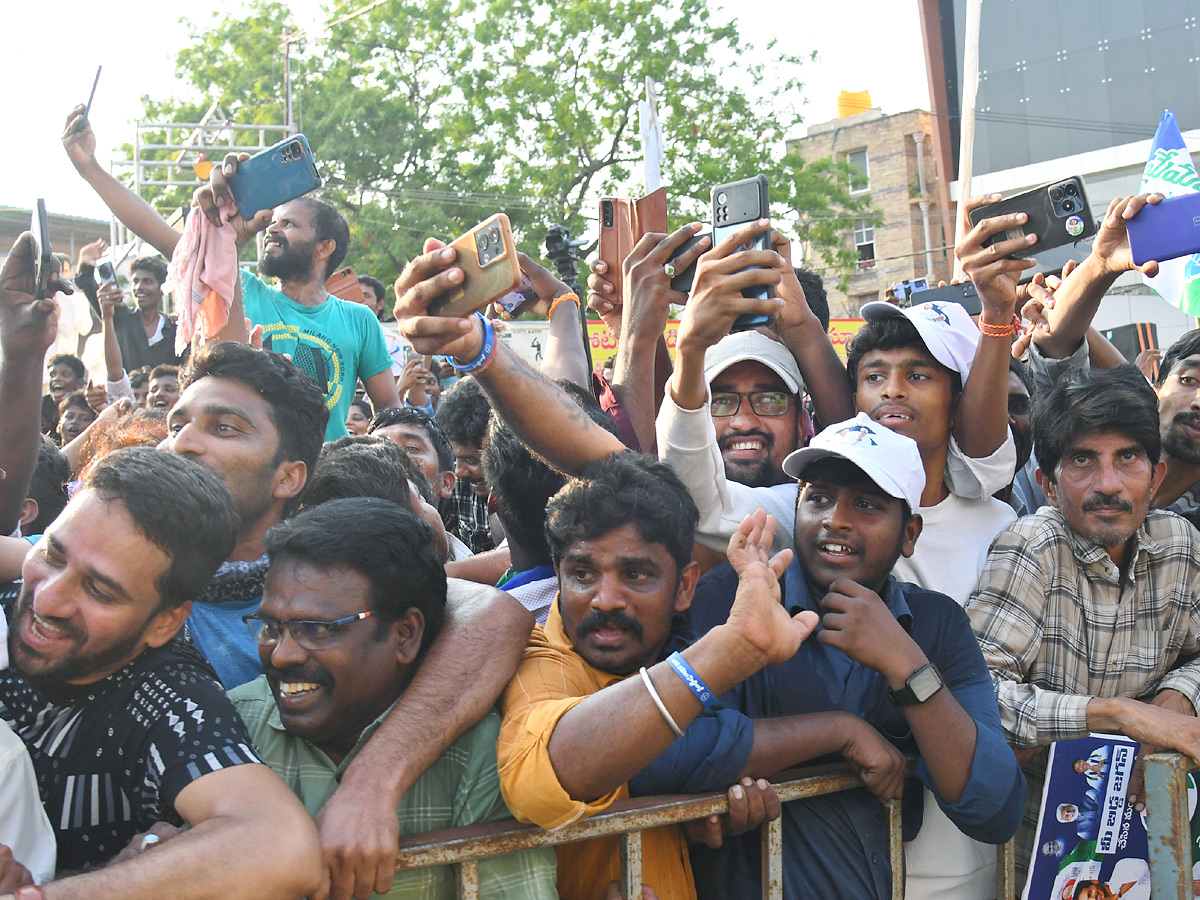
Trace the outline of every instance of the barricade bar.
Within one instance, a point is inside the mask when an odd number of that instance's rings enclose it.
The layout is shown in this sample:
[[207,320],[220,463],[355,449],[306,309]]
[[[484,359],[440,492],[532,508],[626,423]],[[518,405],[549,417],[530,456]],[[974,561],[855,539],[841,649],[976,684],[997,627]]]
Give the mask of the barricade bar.
[[1193,900],[1192,878],[1191,830],[1187,792],[1187,774],[1197,772],[1197,764],[1188,756],[1173,752],[1154,753],[1147,757],[1145,773],[1147,826],[1152,888],[1152,896],[1157,900]]

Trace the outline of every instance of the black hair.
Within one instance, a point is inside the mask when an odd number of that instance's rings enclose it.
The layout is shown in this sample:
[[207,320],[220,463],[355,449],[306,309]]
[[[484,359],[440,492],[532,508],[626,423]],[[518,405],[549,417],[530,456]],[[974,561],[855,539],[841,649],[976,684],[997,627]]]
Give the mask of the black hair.
[[[912,347],[932,357],[930,351],[913,323],[905,317],[887,316],[867,320],[850,341],[847,347],[846,363],[852,382],[857,386],[857,373],[859,364],[864,355],[873,350],[888,351]],[[944,366],[951,376],[952,396],[956,397],[962,392],[962,379],[960,373]]]
[[369,286],[372,288],[376,296],[377,300],[384,302],[386,305],[386,289],[383,283],[378,279],[370,275],[358,275],[357,280],[360,285]]
[[59,416],[57,403],[51,395],[47,394],[42,397],[41,406],[41,427],[48,432],[56,432]]
[[45,436],[40,436],[37,461],[26,495],[38,503],[38,515],[26,527],[26,533],[33,535],[43,534],[50,523],[56,518],[68,502],[67,483],[71,477],[71,465],[56,444]]
[[452,472],[455,468],[454,454],[448,438],[435,421],[423,410],[413,407],[401,406],[385,408],[377,412],[370,423],[368,435],[382,428],[398,425],[411,425],[424,430],[437,455],[439,472]]
[[1157,376],[1155,382],[1155,387],[1161,387],[1176,364],[1189,357],[1200,355],[1200,329],[1194,329],[1187,332],[1169,346],[1159,364]]
[[70,368],[77,380],[85,380],[87,375],[85,366],[80,358],[72,354],[61,353],[53,356],[50,360],[47,367],[49,369],[57,365],[64,365]]
[[148,381],[165,376],[173,376],[178,379],[180,375],[180,366],[169,364],[161,364],[156,366],[149,372]]
[[415,468],[403,450],[389,440],[370,436],[345,436],[325,444],[297,502],[299,508],[307,509],[333,500],[360,497],[375,497],[396,503],[406,510],[412,511],[408,481],[410,468]]
[[1010,356],[1008,368],[1010,372],[1016,374],[1021,381],[1030,397],[1032,398],[1035,392],[1035,383],[1027,365],[1023,362]]
[[421,652],[431,643],[444,621],[447,588],[445,571],[432,548],[432,531],[427,523],[394,502],[376,498],[336,499],[306,510],[272,527],[265,536],[265,547],[272,569],[283,559],[325,568],[345,566],[364,576],[371,584],[371,607],[383,622],[394,621],[415,607],[424,618]]
[[[900,501],[902,512],[902,527],[906,525],[913,516],[914,512],[906,500],[894,497],[881,487],[863,470],[849,459],[834,456],[816,460],[805,467],[803,474],[808,476],[799,478],[802,485],[820,479],[834,486],[864,489],[881,497]],[[803,495],[802,489],[797,497],[797,504]]]
[[368,420],[372,419],[374,414],[370,401],[365,398],[357,398],[352,400],[350,406],[358,408]]
[[811,269],[804,267],[794,267],[794,273],[801,286],[808,306],[821,323],[823,331],[828,332],[830,320],[830,311],[827,296],[822,277]]
[[1076,440],[1093,434],[1116,433],[1124,435],[1144,450],[1152,465],[1157,465],[1161,457],[1161,437],[1156,395],[1140,372],[1130,363],[1102,372],[1072,372],[1063,376],[1048,392],[1034,399],[1032,418],[1032,437],[1038,465],[1052,483],[1057,483],[1056,467]]
[[134,388],[145,385],[148,383],[152,369],[148,366],[143,366],[128,373],[131,387]]
[[1100,881],[1085,879],[1080,879],[1075,885],[1072,900],[1080,900],[1084,890],[1091,888],[1098,888],[1102,886]]
[[312,221],[315,237],[318,242],[332,239],[335,243],[334,251],[326,261],[325,276],[330,275],[337,270],[348,254],[351,240],[348,224],[343,215],[329,202],[310,195],[297,198],[297,202],[303,203],[313,214]]
[[97,414],[90,406],[83,391],[75,391],[67,394],[59,401],[58,408],[60,420],[68,408],[75,407],[85,410],[91,413],[94,421]]
[[232,551],[240,523],[230,490],[216,473],[177,454],[146,447],[116,449],[95,463],[84,477],[82,486],[107,502],[121,502],[142,534],[171,558],[171,564],[157,585],[161,598],[160,609],[172,608],[197,597]]
[[459,379],[450,389],[442,394],[434,420],[450,441],[479,448],[483,445],[487,430],[490,412],[490,402],[475,378],[465,377]]
[[551,500],[547,508],[546,536],[553,561],[558,564],[570,544],[603,536],[628,524],[634,524],[645,542],[663,544],[677,563],[677,578],[691,559],[699,513],[689,493],[670,466],[653,457],[638,453],[626,452],[586,464]]
[[168,273],[168,264],[162,256],[156,255],[149,255],[134,259],[129,265],[130,274],[137,270],[147,271],[154,277],[160,286],[166,281]]
[[[551,563],[550,548],[546,541],[545,524],[548,501],[565,485],[565,477],[534,455],[498,416],[492,415],[482,453],[482,461],[485,477],[497,506],[496,512],[507,536],[541,564]],[[568,381],[562,380],[558,384],[580,405],[591,420],[616,436],[615,425],[590,392]]]
[[181,391],[205,377],[224,378],[240,382],[262,397],[268,406],[270,418],[281,438],[275,461],[302,461],[311,472],[319,455],[329,415],[324,394],[315,381],[282,355],[271,351],[260,351],[235,342],[222,341],[208,344],[192,356],[180,379]]

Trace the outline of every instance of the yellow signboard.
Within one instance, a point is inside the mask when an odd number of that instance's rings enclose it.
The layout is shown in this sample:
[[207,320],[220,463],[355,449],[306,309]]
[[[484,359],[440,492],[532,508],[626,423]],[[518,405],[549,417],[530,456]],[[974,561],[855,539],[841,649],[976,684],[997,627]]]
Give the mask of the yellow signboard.
[[[614,334],[604,322],[588,320],[588,332],[593,360],[598,365],[617,352],[617,342]],[[829,337],[840,359],[844,362],[846,355],[845,349],[848,342],[861,327],[863,319],[830,319]],[[666,325],[664,335],[670,357],[675,358],[679,324],[679,320],[669,320]]]

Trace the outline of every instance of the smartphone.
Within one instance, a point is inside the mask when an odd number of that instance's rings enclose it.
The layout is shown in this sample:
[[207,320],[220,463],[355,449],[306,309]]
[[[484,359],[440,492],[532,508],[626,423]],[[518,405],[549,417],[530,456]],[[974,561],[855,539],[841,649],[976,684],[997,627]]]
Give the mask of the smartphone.
[[326,292],[341,299],[366,305],[367,300],[355,273],[352,267],[347,266],[332,274],[327,280],[325,286]]
[[910,295],[909,303],[904,305],[921,304],[932,302],[952,302],[963,306],[970,316],[980,315],[982,307],[975,285],[969,281],[965,281],[958,284],[929,288],[914,295]]
[[623,303],[623,268],[624,262],[640,238],[647,233],[668,233],[666,188],[660,188],[637,200],[621,198],[602,198],[600,202],[598,257],[607,264],[606,281],[613,285],[613,295]]
[[1064,180],[1046,184],[970,211],[969,218],[973,225],[987,218],[1021,212],[1027,213],[1028,218],[1024,225],[998,233],[985,241],[985,246],[1030,234],[1037,234],[1038,240],[1034,245],[1020,249],[1009,255],[1013,258],[1028,258],[1044,250],[1074,243],[1094,235],[1096,231],[1096,224],[1091,212],[1082,177],[1076,176]]
[[35,242],[34,259],[34,300],[43,300],[46,296],[52,265],[53,254],[49,236],[48,221],[44,199],[38,197],[31,219],[31,231]]
[[461,284],[432,301],[427,310],[429,315],[462,317],[467,316],[513,290],[521,284],[521,273],[508,217],[501,213],[488,218],[450,243],[456,251],[455,265],[462,269],[465,278]]
[[515,317],[525,311],[533,304],[537,302],[539,298],[527,276],[522,272],[520,285],[514,290],[499,298],[496,302],[502,306],[510,316]]
[[281,141],[240,163],[235,174],[229,177],[229,185],[241,216],[247,220],[263,209],[270,209],[310,192],[320,186],[322,182],[306,138],[303,134],[296,134]]
[[[698,258],[684,269],[678,270],[671,280],[670,285],[672,290],[683,293],[690,293],[694,280]],[[692,236],[677,251],[675,259],[683,255],[698,244],[701,240],[712,237],[711,232],[704,232]]]
[[95,96],[99,78],[102,70],[102,65],[98,65],[97,70],[91,92],[83,113],[82,120],[85,125],[88,121],[91,107]]
[[[769,188],[766,176],[760,174],[753,177],[715,186],[711,190],[713,225],[712,239],[714,248],[730,235],[749,223],[769,216]],[[772,317],[766,315],[745,314],[737,316],[732,331],[744,330],[770,324]],[[771,286],[756,286],[742,290],[743,296],[750,298],[769,299],[775,295]],[[757,236],[748,244],[742,246],[741,250],[765,250],[770,248],[770,231]]]
[[1137,266],[1152,261],[1163,261],[1190,255],[1200,251],[1200,193],[1189,193],[1165,199],[1154,205],[1146,204],[1126,224],[1133,261]]

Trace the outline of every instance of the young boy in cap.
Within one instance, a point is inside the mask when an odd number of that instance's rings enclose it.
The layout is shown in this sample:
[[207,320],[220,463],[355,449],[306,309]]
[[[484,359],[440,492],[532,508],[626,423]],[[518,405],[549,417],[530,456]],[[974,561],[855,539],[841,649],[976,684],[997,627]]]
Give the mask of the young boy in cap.
[[[912,555],[923,526],[918,509],[925,483],[918,445],[860,413],[856,418],[831,426],[785,460],[784,471],[801,481],[794,526],[796,556],[783,575],[783,604],[789,615],[812,609],[823,617],[813,639],[804,643],[790,660],[767,667],[724,695],[719,702],[755,719],[755,741],[790,739],[765,723],[793,722],[815,759],[844,750],[865,720],[899,752],[861,770],[868,787],[784,805],[784,897],[889,897],[893,876],[889,861],[887,809],[874,799],[900,796],[904,780],[901,752],[919,755],[915,776],[957,827],[977,840],[1000,844],[1015,832],[1023,804],[1024,778],[1004,738],[988,674],[965,613],[950,597],[896,580],[895,564]],[[728,839],[718,851],[694,847],[692,855],[699,897],[759,897],[761,870],[758,833]],[[737,575],[727,566],[702,578],[690,611],[698,635],[728,620],[737,587]],[[667,754],[638,776],[639,789],[671,789],[675,761]],[[904,791],[905,836],[911,836],[922,820],[921,792],[911,780]]]

